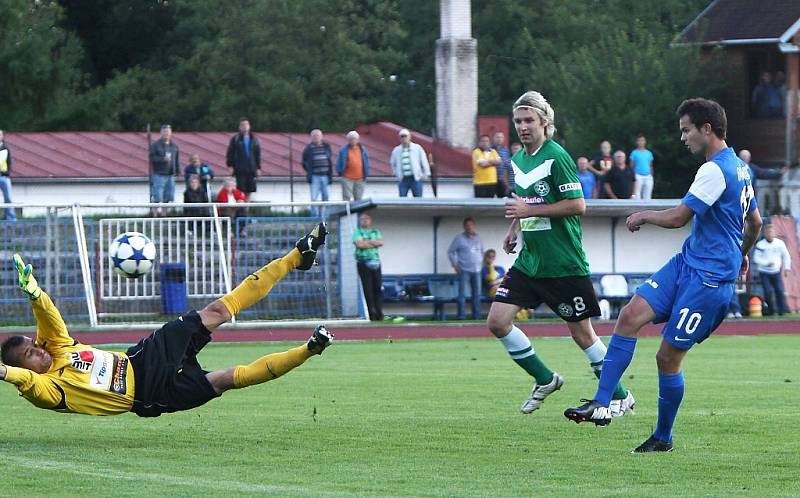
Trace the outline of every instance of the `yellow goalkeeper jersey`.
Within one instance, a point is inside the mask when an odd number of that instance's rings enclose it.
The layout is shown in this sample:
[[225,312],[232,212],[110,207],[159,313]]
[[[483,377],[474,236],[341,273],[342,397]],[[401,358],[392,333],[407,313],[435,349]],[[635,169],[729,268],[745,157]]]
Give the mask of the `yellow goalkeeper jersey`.
[[21,395],[37,407],[69,413],[78,413],[92,415],[112,415],[130,411],[134,398],[134,374],[129,358],[123,353],[106,351],[78,343],[70,337],[63,319],[47,294],[43,291],[39,299],[31,302],[37,323],[36,346],[44,348],[52,357],[53,361],[50,371],[41,374],[22,368],[7,366],[5,381],[15,384]]

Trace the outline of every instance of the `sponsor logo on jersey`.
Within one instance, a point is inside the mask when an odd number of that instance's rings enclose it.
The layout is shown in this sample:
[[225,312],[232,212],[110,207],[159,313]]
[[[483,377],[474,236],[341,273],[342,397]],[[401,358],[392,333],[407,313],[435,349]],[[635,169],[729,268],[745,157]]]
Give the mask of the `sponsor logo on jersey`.
[[566,183],[568,184],[563,184],[559,186],[559,191],[563,193],[568,191],[581,190],[582,190],[581,184],[579,183]]
[[89,350],[81,350],[83,351],[71,352],[70,354],[71,366],[75,369],[84,372],[88,372],[92,367],[94,359],[94,355],[93,351]]
[[127,371],[128,359],[118,355],[103,351],[95,351],[94,357],[94,361],[91,368],[90,382],[90,386],[98,390],[109,391],[118,394],[126,394],[127,388]]
[[659,287],[658,283],[651,279],[647,279],[646,278],[645,283],[648,284],[655,289],[656,289]]
[[549,194],[550,190],[550,184],[545,180],[540,180],[533,185],[534,190],[538,195],[543,197]]
[[557,311],[562,317],[567,318],[571,317],[573,314],[573,310],[571,306],[565,303],[560,303],[558,307]]
[[543,197],[539,196],[534,196],[530,197],[520,197],[520,201],[521,200],[527,204],[542,204],[546,203],[546,201]]

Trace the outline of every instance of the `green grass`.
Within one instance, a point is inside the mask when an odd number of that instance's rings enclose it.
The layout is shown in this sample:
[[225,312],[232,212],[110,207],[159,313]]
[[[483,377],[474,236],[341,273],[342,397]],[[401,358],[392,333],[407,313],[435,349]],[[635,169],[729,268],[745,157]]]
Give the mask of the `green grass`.
[[[570,423],[561,415],[563,409],[594,393],[596,383],[581,352],[567,339],[535,340],[536,349],[567,381],[563,389],[549,398],[541,410],[525,417],[517,409],[530,390],[530,381],[493,339],[338,343],[325,354],[275,382],[230,393],[194,411],[143,420],[131,414],[105,418],[58,414],[37,409],[18,397],[9,384],[0,389],[4,426],[0,443],[0,494],[19,496],[399,496],[486,497],[509,496],[800,496],[800,430],[797,426],[800,375],[797,368],[798,336],[762,336],[754,337],[716,337],[690,353],[686,362],[687,390],[676,427],[675,453],[634,455],[628,453],[651,433],[656,411],[655,339],[640,339],[636,357],[625,378],[638,400],[636,412],[604,429]],[[200,359],[208,369],[249,361],[266,352],[282,349],[284,344],[210,345]]]

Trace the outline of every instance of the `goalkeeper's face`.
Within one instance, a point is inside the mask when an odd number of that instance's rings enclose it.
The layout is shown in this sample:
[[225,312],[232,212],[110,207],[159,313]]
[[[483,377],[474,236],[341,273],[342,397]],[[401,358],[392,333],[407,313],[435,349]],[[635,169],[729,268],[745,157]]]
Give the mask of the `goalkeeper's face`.
[[17,347],[14,356],[17,358],[18,366],[35,372],[41,374],[46,373],[52,365],[52,357],[47,351],[40,347],[36,347],[32,339],[26,337],[24,342]]

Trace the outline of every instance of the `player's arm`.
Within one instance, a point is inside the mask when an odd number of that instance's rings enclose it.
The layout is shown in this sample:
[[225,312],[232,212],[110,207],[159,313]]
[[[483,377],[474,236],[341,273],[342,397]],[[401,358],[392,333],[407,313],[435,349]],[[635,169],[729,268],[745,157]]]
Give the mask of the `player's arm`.
[[629,217],[626,222],[628,229],[632,232],[638,231],[643,224],[650,224],[665,228],[674,229],[684,227],[692,218],[695,212],[682,203],[675,207],[665,210],[660,211],[648,210],[635,213]]
[[741,275],[746,274],[749,269],[749,263],[748,254],[756,242],[762,227],[763,223],[760,213],[757,207],[750,210],[750,211],[745,218],[745,225],[742,246],[742,251],[743,259],[740,272]]
[[4,381],[15,385],[23,396],[32,402],[38,407],[51,409],[61,407],[66,408],[65,394],[54,382],[30,370],[22,368],[8,366],[0,364],[0,376]]
[[633,232],[638,231],[643,224],[651,224],[666,228],[680,228],[686,225],[692,218],[694,214],[702,215],[712,206],[716,203],[726,188],[726,180],[720,168],[716,163],[710,161],[703,164],[698,170],[694,180],[679,206],[662,211],[644,211],[631,215],[626,221],[627,228]]
[[18,275],[19,286],[29,298],[37,324],[37,330],[36,343],[40,345],[46,344],[50,347],[55,348],[74,345],[74,341],[69,335],[66,326],[60,313],[48,295],[40,289],[34,276],[32,266],[24,263],[20,255],[16,254],[13,257],[13,263]]

